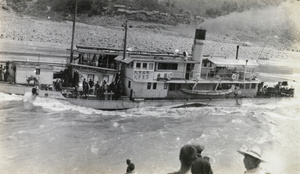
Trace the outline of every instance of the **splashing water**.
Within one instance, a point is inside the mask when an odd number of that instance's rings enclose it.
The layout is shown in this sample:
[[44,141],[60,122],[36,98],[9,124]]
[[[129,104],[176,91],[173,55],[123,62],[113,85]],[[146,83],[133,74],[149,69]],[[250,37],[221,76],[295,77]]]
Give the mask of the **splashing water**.
[[284,99],[244,99],[241,105],[234,107],[216,106],[183,108],[161,107],[149,107],[133,109],[122,111],[101,111],[72,105],[66,101],[38,97],[32,102],[26,101],[23,96],[0,94],[0,113],[1,117],[0,154],[4,159],[0,164],[0,170],[8,173],[125,173],[126,167],[125,160],[129,158],[134,162],[138,173],[164,173],[173,172],[179,169],[179,150],[182,145],[190,143],[199,143],[205,145],[204,155],[210,156],[214,173],[242,173],[244,169],[241,155],[235,151],[243,146],[251,147],[258,144],[263,150],[263,156],[269,162],[263,165],[273,173],[285,172],[294,173],[299,166],[300,156],[296,147],[300,146],[299,138],[300,132],[298,128],[300,124],[300,120],[297,114],[300,110],[298,98]]

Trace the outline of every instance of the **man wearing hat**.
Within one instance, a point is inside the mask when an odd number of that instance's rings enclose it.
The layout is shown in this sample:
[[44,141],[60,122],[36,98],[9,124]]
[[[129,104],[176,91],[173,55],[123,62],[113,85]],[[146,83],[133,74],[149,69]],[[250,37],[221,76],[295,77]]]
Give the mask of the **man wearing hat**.
[[252,148],[247,150],[238,150],[238,152],[245,156],[244,157],[243,161],[246,169],[247,170],[243,173],[248,174],[270,174],[270,173],[264,170],[260,167],[260,163],[262,162],[266,162],[261,158],[261,149],[258,147],[256,146]]

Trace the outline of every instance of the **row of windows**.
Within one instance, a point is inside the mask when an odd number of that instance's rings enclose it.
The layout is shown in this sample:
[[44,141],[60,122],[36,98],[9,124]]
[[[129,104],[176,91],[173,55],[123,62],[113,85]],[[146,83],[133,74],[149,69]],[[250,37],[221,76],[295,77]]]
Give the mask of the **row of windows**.
[[161,70],[177,70],[178,68],[178,64],[176,63],[158,63],[158,69]]
[[154,64],[152,63],[136,63],[136,67],[134,68],[139,69],[150,70],[154,70]]
[[157,83],[153,83],[153,86],[152,83],[148,82],[150,83],[147,83],[147,89],[151,89],[151,85],[152,87],[152,89],[156,89],[157,87]]
[[[157,68],[159,70],[177,70],[178,68],[178,64],[176,63],[158,63]],[[154,70],[154,63],[137,63],[139,62],[135,63],[135,69],[148,70]],[[132,63],[131,64],[130,62],[129,67],[132,67]]]
[[[157,83],[152,83],[148,82],[147,84],[147,88],[148,90],[153,89],[155,89],[153,90],[157,89]],[[168,84],[166,83],[164,83],[164,89],[167,89],[168,88]],[[151,87],[152,85],[152,88]]]
[[245,84],[246,85],[243,84],[239,84],[240,89],[255,89],[256,88],[256,84],[254,83],[251,84],[249,83]]
[[212,67],[212,63],[210,62],[203,62],[202,65],[204,67]]
[[[157,83],[153,83],[149,82],[147,84],[147,88],[148,90],[153,89],[153,90],[157,89]],[[166,82],[164,85],[164,89],[167,89],[168,88],[168,84]],[[128,81],[128,88],[131,88],[131,81]]]

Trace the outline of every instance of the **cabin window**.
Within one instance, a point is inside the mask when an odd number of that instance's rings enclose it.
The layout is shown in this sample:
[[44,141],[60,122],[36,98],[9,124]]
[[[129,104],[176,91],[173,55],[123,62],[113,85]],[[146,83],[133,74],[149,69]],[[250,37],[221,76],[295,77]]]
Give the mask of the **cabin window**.
[[40,68],[36,68],[36,75],[40,75]]
[[151,89],[151,83],[147,83],[147,89]]
[[244,89],[244,84],[240,84],[240,89]]
[[128,81],[128,88],[131,88],[131,81]]
[[177,70],[178,68],[178,64],[176,63],[158,63],[158,69],[161,70]]
[[[89,82],[90,78],[93,82],[94,80],[94,74],[88,74],[88,78],[87,76]],[[106,78],[108,79],[108,77]],[[106,81],[108,82],[108,80]]]
[[246,84],[245,89],[250,89],[250,84]]
[[132,70],[133,66],[133,63],[132,62],[128,64],[127,63],[127,68],[131,68]]
[[147,63],[143,63],[143,69],[147,69]]
[[181,84],[175,84],[171,83],[170,85],[169,83],[169,91],[171,91],[180,90],[181,88]]
[[136,63],[136,69],[140,69],[141,67],[141,63]]
[[149,63],[149,70],[153,70],[154,68],[153,63]]
[[157,83],[153,83],[153,89],[156,89],[157,87]]
[[107,75],[103,75],[103,79],[101,80],[108,82],[109,82],[109,76]]
[[251,89],[255,89],[256,88],[256,84],[254,83],[251,84]]
[[194,64],[187,64],[186,71],[188,72],[193,70],[194,68]]
[[164,89],[168,89],[168,84],[166,83],[164,83]]
[[82,62],[81,63],[85,65],[86,63],[87,65],[88,59],[88,58],[84,53],[82,56]]

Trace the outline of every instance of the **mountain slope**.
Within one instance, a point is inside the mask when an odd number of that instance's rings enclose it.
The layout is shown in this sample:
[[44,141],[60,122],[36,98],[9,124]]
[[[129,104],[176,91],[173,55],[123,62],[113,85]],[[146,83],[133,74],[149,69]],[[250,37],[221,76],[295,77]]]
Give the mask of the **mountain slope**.
[[228,15],[219,17],[215,19],[207,20],[199,26],[205,28],[214,33],[228,36],[245,41],[256,42],[260,42],[262,46],[265,43],[276,46],[284,47],[286,48],[293,47],[300,42],[300,25],[299,21],[300,11],[300,2],[286,2],[276,6],[271,6],[263,8],[257,9],[248,10],[243,12],[238,12],[232,13]]

